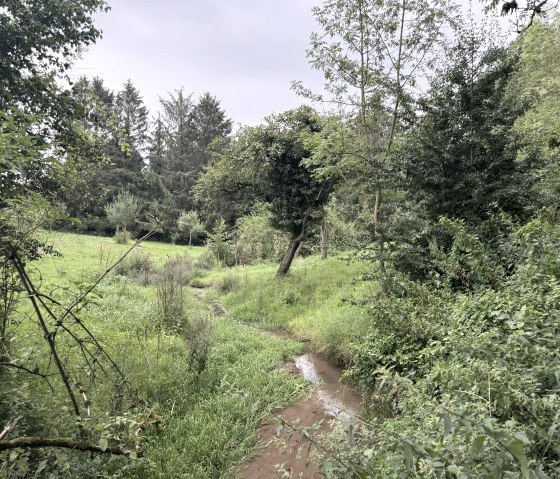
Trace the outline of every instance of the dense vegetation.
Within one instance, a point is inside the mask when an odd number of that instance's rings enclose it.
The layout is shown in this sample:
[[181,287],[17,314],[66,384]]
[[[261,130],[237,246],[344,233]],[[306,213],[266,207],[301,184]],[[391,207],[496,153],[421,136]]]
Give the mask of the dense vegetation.
[[[231,477],[254,445],[256,430],[272,408],[297,400],[302,385],[278,367],[303,347],[295,341],[263,334],[262,329],[287,332],[346,368],[345,379],[364,391],[364,414],[355,425],[341,424],[321,437],[318,452],[329,450],[324,462],[325,477],[560,478],[560,224],[560,17],[547,14],[548,2],[503,3],[503,14],[516,15],[517,40],[507,45],[483,23],[460,17],[447,1],[331,0],[313,9],[320,31],[312,36],[307,58],[325,77],[325,90],[317,94],[296,81],[293,88],[307,99],[335,107],[325,116],[306,105],[268,118],[260,125],[232,131],[232,123],[211,93],[195,99],[180,89],[161,100],[161,113],[151,123],[139,92],[130,80],[115,94],[98,79],[83,78],[66,90],[56,80],[69,69],[74,55],[100,37],[91,15],[108,7],[103,1],[9,1],[0,10],[0,36],[10,40],[0,47],[0,336],[0,477]],[[231,311],[228,320],[190,286],[209,287],[208,297],[221,300]],[[114,241],[59,232],[63,230],[114,234]],[[185,245],[145,242],[150,237]]]

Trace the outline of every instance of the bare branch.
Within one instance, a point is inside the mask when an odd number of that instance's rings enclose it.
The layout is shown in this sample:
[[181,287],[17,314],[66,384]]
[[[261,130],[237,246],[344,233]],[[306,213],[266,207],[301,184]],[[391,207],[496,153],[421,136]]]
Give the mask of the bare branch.
[[4,429],[0,434],[0,440],[1,440],[8,434],[12,431],[17,424],[22,418],[23,416],[20,415],[15,418],[6,425]]
[[122,455],[130,457],[132,453],[138,457],[143,457],[143,451],[131,451],[118,446],[110,446],[104,449],[97,445],[67,438],[53,438],[31,437],[20,437],[12,440],[0,440],[0,451],[19,448],[35,448],[52,447],[69,449],[99,453],[103,453],[115,455]]

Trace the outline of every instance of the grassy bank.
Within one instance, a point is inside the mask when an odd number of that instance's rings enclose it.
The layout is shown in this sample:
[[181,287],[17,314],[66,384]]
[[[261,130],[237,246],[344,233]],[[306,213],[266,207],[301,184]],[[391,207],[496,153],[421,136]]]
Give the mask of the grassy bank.
[[[87,386],[87,394],[91,401],[91,414],[87,419],[92,442],[106,437],[111,445],[128,429],[141,428],[143,459],[135,460],[106,456],[88,457],[83,453],[47,449],[32,456],[26,452],[0,453],[0,477],[52,477],[187,478],[233,478],[238,467],[254,447],[258,428],[270,410],[294,402],[300,395],[303,387],[300,380],[283,372],[280,367],[289,357],[302,352],[301,344],[265,335],[228,318],[215,317],[208,306],[195,297],[195,292],[185,287],[181,301],[181,317],[162,318],[155,277],[171,263],[189,269],[202,249],[148,242],[141,245],[136,253],[148,257],[153,276],[138,276],[134,274],[110,274],[99,286],[79,315],[122,369],[128,382],[126,394],[114,383],[101,379]],[[49,256],[29,265],[43,290],[67,305],[87,285],[127,248],[106,238],[56,233],[43,233],[62,256]],[[18,425],[17,435],[62,436],[72,434],[75,422],[68,413],[67,400],[57,379],[53,377],[54,395],[40,378],[10,371],[0,371],[2,378],[0,419],[3,424],[15,414],[22,414],[23,418]],[[42,371],[49,363],[40,336],[26,305],[22,303],[14,329],[14,357],[21,357],[33,350]],[[200,324],[208,326],[208,351],[202,350],[191,332]],[[78,350],[67,346],[60,338],[66,364],[79,364],[82,359]],[[193,366],[194,350],[207,354],[201,367]],[[37,464],[43,464],[41,471],[33,468]]]
[[277,277],[275,273],[278,265],[269,263],[210,272],[202,281],[213,285],[212,294],[228,307],[233,318],[265,328],[284,330],[313,343],[313,347],[331,359],[344,362],[349,359],[351,345],[368,331],[368,321],[364,311],[350,305],[354,299],[373,295],[377,288],[376,284],[359,280],[371,266],[360,262],[350,262],[341,257],[333,257],[323,260],[316,257],[297,258],[286,277]]

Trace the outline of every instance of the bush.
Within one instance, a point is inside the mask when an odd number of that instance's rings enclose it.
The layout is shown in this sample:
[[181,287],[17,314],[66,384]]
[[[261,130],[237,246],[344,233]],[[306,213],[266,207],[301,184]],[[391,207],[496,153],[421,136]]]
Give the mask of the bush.
[[189,369],[198,376],[206,369],[211,343],[211,325],[208,318],[199,318],[189,325],[186,336],[186,340],[189,350]]
[[128,231],[124,230],[117,230],[114,236],[114,241],[118,244],[128,244],[128,243],[131,239],[131,235]]
[[141,284],[146,285],[151,282],[151,276],[154,270],[154,262],[152,254],[137,250],[130,253],[124,260],[117,264],[114,270],[115,274],[128,277],[133,280],[137,281]]
[[217,284],[217,289],[222,293],[227,293],[239,289],[241,282],[240,276],[236,274],[228,273],[221,278]]
[[255,208],[253,214],[239,218],[236,225],[235,260],[237,264],[249,265],[261,261],[279,261],[282,257],[289,242],[288,236],[280,231],[272,227],[270,223],[271,214],[263,204]]
[[194,267],[201,270],[210,270],[218,266],[218,261],[216,257],[212,251],[207,247],[202,254],[195,260]]
[[[509,252],[499,262],[512,264],[510,275],[493,276],[501,270],[489,268],[488,255],[478,237],[466,232],[460,222],[450,222],[445,226],[452,231],[453,241],[447,253],[441,250],[436,254],[445,278],[438,286],[419,283],[397,275],[391,283],[391,294],[374,298],[366,304],[372,321],[370,334],[357,342],[351,376],[372,391],[372,400],[379,419],[356,436],[361,446],[350,450],[345,445],[342,431],[328,439],[331,453],[335,454],[353,469],[367,471],[367,477],[557,477],[560,469],[560,356],[560,270],[558,256],[560,245],[560,227],[534,221],[502,238],[494,251]],[[459,279],[467,288],[455,288]]]
[[172,256],[168,256],[162,268],[162,274],[169,278],[173,278],[179,285],[185,286],[188,284],[192,276],[193,270],[193,262],[187,255],[174,255]]

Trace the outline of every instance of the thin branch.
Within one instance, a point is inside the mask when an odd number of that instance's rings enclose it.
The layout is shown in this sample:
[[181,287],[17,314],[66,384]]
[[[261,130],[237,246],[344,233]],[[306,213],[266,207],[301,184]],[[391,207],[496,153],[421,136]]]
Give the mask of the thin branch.
[[22,418],[23,416],[20,415],[15,418],[6,425],[4,429],[0,434],[0,440],[1,440],[11,432],[17,424]]
[[49,386],[52,391],[54,391],[53,387],[49,380],[49,376],[53,376],[57,374],[44,374],[37,370],[32,370],[24,366],[10,362],[0,362],[0,367],[8,367],[24,371],[30,374],[38,376],[45,380]]
[[110,446],[104,449],[97,445],[85,442],[78,441],[67,438],[53,438],[31,437],[20,437],[12,440],[0,440],[0,451],[19,448],[35,448],[52,447],[69,449],[99,453],[103,453],[115,455],[122,455],[130,457],[131,454],[135,453],[137,457],[143,457],[143,451],[131,451],[118,446]]

